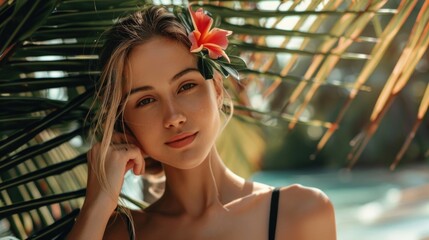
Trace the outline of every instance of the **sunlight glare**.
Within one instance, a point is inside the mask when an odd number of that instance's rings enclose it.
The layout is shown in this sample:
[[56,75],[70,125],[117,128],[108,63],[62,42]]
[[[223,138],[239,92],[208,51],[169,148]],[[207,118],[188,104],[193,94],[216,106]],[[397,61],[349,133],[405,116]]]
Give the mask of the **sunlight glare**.
[[80,136],[76,136],[70,140],[69,143],[74,147],[82,147],[83,143],[82,137]]
[[67,91],[65,88],[51,88],[46,90],[46,96],[48,99],[57,100],[67,101],[68,100],[68,96]]
[[357,215],[359,220],[363,222],[365,224],[370,224],[376,221],[380,216],[383,212],[383,207],[381,203],[379,202],[371,202],[369,203],[368,203],[359,208],[358,213]]
[[30,56],[25,58],[25,60],[30,61],[54,61],[63,60],[67,59],[63,56],[59,56],[48,55],[44,56]]
[[323,130],[321,126],[308,126],[307,130],[307,134],[310,139],[315,140],[319,140],[323,133]]

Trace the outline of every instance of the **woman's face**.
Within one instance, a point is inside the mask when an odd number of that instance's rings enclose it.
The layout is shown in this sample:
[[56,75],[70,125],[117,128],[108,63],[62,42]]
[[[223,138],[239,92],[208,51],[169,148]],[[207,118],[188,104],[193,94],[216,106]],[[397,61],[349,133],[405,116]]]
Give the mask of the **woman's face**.
[[138,46],[133,49],[128,60],[130,71],[127,78],[129,98],[125,105],[124,120],[139,142],[145,153],[151,157],[165,164],[182,169],[189,169],[197,166],[205,159],[215,143],[220,127],[219,105],[221,101],[221,94],[222,90],[220,80],[216,83],[212,80],[206,81],[198,70],[196,56],[184,45],[164,37],[155,37],[148,42]]

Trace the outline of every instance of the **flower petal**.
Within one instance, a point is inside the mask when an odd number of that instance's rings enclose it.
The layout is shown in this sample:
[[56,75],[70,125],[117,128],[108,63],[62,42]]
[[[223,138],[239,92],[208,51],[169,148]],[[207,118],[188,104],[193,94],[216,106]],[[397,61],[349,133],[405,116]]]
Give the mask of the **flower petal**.
[[201,8],[199,8],[195,13],[191,8],[191,6],[188,7],[190,14],[191,12],[191,18],[194,26],[194,30],[196,30],[200,32],[203,36],[208,33],[212,25],[213,21],[213,20],[211,17],[204,13],[203,9]]
[[208,49],[209,57],[213,59],[217,59],[222,56],[226,58],[229,63],[231,61],[225,52],[219,45],[207,43],[208,44],[203,44],[204,48]]
[[190,51],[195,53],[204,50],[202,49],[207,49],[209,57],[213,59],[217,59],[223,56],[226,60],[231,61],[224,51],[228,45],[228,40],[227,36],[231,35],[233,32],[217,28],[211,29],[213,23],[213,19],[205,13],[201,7],[195,13],[191,8],[189,4],[188,9],[190,13],[194,31],[188,35],[191,44]]
[[[202,45],[199,45],[199,41],[200,39],[201,33],[197,31],[194,31],[190,33],[188,37],[192,45],[191,44],[190,51],[193,52],[197,52],[202,50]],[[196,50],[199,49],[198,51]]]
[[214,28],[206,35],[201,36],[204,38],[199,42],[205,43],[209,43],[219,45],[222,49],[226,49],[228,45],[228,40],[227,36],[228,36],[233,32],[217,28]]
[[204,47],[202,44],[201,46],[193,48],[190,49],[190,52],[195,53],[202,51]]

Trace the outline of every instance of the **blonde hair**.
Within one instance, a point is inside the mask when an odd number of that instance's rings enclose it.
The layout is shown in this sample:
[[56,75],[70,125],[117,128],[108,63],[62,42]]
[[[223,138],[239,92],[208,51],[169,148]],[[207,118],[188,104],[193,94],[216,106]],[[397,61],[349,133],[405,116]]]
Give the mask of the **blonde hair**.
[[112,141],[112,138],[114,130],[123,132],[125,131],[122,119],[124,104],[122,104],[124,99],[124,90],[127,85],[126,78],[128,67],[127,63],[129,55],[136,46],[143,44],[154,37],[159,36],[166,37],[175,40],[188,47],[191,46],[186,30],[173,14],[163,7],[150,5],[120,20],[109,29],[103,37],[104,41],[103,47],[100,55],[101,73],[99,87],[97,93],[97,97],[99,101],[99,108],[96,114],[93,130],[94,139],[96,138],[100,139],[100,153],[94,167],[97,168],[98,178],[103,187],[108,188],[104,165],[108,149]]
[[[125,125],[122,120],[124,108],[124,91],[127,84],[126,77],[128,70],[128,59],[131,52],[136,46],[143,44],[155,37],[165,37],[176,41],[188,47],[191,46],[186,30],[174,15],[162,6],[147,5],[140,10],[120,20],[111,27],[102,37],[104,41],[100,56],[100,61],[101,74],[97,94],[98,108],[94,119],[92,133],[92,140],[100,140],[100,151],[92,166],[95,170],[96,176],[101,185],[107,192],[111,193],[111,186],[109,186],[105,170],[105,164],[109,147],[112,141],[114,131],[125,132]],[[129,210],[119,205],[119,210],[127,215],[133,224],[132,216]]]
[[[149,5],[125,18],[121,19],[110,28],[103,36],[104,42],[100,57],[101,76],[97,93],[97,99],[99,103],[98,110],[96,114],[93,129],[93,140],[99,139],[100,143],[100,152],[95,161],[94,168],[101,186],[109,192],[111,188],[108,184],[105,168],[105,163],[109,146],[111,144],[114,131],[118,131],[125,132],[125,124],[123,123],[124,99],[126,102],[124,91],[127,85],[126,76],[128,72],[128,68],[127,61],[132,50],[137,46],[145,43],[154,37],[165,37],[176,41],[190,48],[191,45],[185,28],[177,18],[164,7]],[[120,207],[121,211],[130,216],[130,212]],[[229,101],[229,113],[232,113],[232,102]],[[223,88],[227,100],[232,100]],[[226,117],[225,126],[231,116]]]

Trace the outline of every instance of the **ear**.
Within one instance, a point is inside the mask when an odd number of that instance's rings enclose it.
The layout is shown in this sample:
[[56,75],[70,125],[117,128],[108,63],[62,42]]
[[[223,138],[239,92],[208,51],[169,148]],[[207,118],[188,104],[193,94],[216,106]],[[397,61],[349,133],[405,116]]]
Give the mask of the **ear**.
[[214,88],[215,88],[217,104],[219,109],[222,107],[224,95],[224,91],[222,75],[216,71],[215,72],[213,78]]

